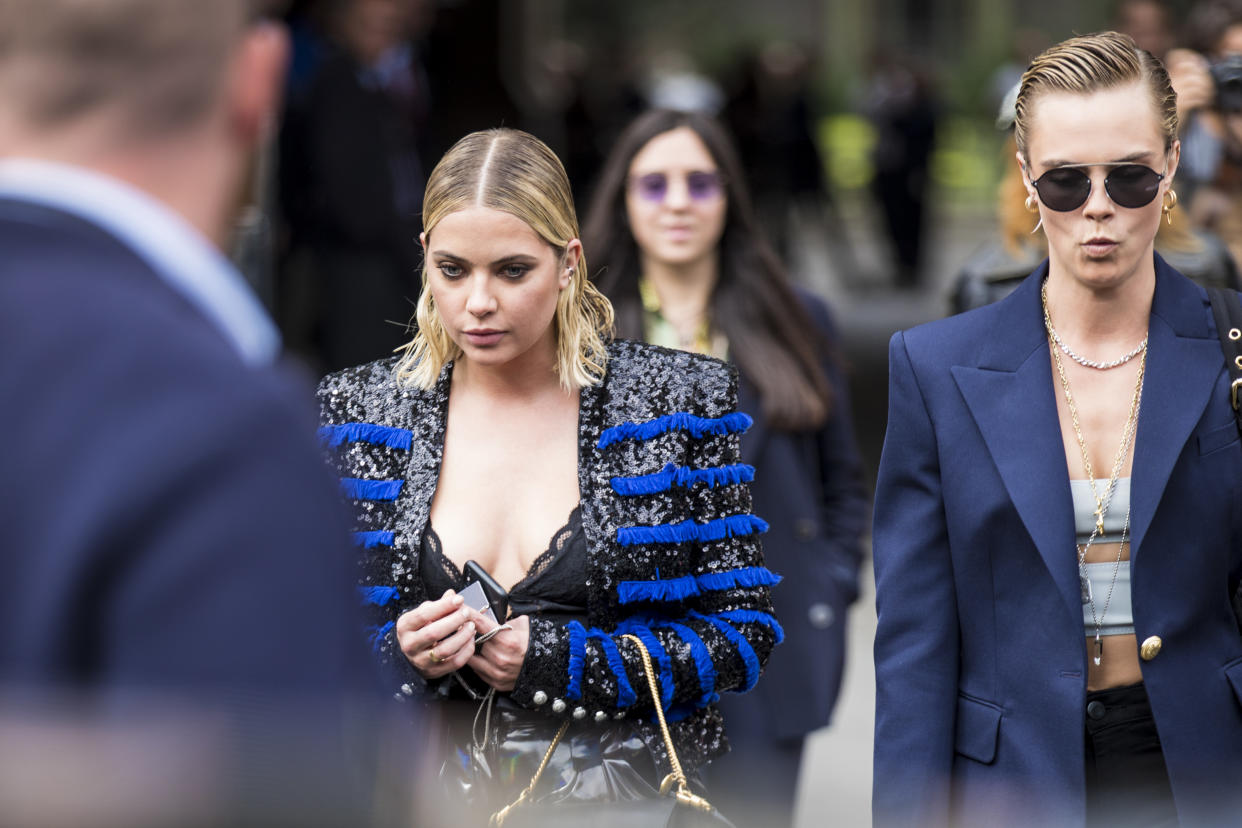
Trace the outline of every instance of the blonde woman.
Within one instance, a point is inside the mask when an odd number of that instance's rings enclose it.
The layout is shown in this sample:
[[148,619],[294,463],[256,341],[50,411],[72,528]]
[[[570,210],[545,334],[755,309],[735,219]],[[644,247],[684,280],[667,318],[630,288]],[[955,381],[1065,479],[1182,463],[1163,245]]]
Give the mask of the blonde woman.
[[890,346],[890,404],[887,436],[877,481],[874,540],[878,614],[874,812],[878,825],[1236,826],[1242,803],[1242,642],[1229,601],[1242,577],[1242,451],[1229,400],[1229,384],[1206,293],[1153,252],[1157,228],[1177,202],[1173,184],[1180,156],[1175,97],[1163,66],[1124,35],[1105,33],[1070,39],[1037,57],[1022,77],[1014,136],[1027,198],[1047,238],[1048,258],[1007,298],[977,310],[895,335]]
[[[612,308],[589,281],[568,181],[560,163],[545,145],[524,132],[502,129],[470,134],[450,149],[429,178],[424,209],[424,288],[416,311],[418,332],[402,356],[331,374],[320,386],[325,438],[339,460],[343,487],[356,506],[362,594],[375,612],[374,652],[392,671],[396,695],[434,700],[446,720],[442,777],[457,802],[473,802],[483,812],[509,802],[530,779],[561,722],[572,723],[536,793],[562,800],[649,798],[667,769],[638,650],[621,635],[635,633],[652,653],[681,761],[691,769],[725,751],[721,718],[713,703],[720,692],[751,687],[781,631],[771,613],[769,586],[777,579],[763,567],[759,535],[767,526],[750,513],[749,469],[738,463],[739,438],[750,418],[735,411],[736,373],[718,360],[631,342],[609,342]],[[463,566],[477,562],[508,592],[509,614],[500,627],[462,604]]]

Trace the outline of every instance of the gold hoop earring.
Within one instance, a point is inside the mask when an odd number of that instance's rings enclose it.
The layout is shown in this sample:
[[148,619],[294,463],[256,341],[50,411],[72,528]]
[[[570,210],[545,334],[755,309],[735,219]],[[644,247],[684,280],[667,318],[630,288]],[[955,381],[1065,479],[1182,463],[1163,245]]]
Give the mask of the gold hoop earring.
[[1162,205],[1162,212],[1167,222],[1171,227],[1172,223],[1171,213],[1178,203],[1178,198],[1176,192],[1170,188],[1165,194],[1167,200]]
[[[1024,202],[1026,210],[1030,213],[1039,213],[1039,209],[1035,201],[1034,196],[1028,195]],[[1032,235],[1038,232],[1042,226],[1042,216],[1041,214],[1039,220],[1034,228],[1030,232]]]

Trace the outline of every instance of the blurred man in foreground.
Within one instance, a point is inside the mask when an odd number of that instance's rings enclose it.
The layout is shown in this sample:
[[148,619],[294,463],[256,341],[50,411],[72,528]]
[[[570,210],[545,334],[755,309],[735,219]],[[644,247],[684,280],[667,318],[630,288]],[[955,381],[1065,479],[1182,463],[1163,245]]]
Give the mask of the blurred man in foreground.
[[239,275],[220,253],[251,153],[263,138],[278,104],[287,51],[284,32],[256,16],[256,3],[238,0],[0,0],[0,429],[5,485],[0,511],[0,789],[5,825],[357,824],[346,769],[342,704],[359,674],[347,536],[332,485],[321,466],[305,386],[278,364],[279,336]]

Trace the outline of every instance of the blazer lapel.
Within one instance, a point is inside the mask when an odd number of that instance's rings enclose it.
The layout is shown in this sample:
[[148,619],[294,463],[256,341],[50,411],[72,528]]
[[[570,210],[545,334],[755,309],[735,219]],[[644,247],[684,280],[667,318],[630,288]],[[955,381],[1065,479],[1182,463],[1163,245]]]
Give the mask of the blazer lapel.
[[1146,370],[1134,454],[1131,502],[1132,559],[1137,557],[1175,464],[1205,409],[1216,381],[1224,365],[1219,341],[1208,326],[1208,312],[1201,289],[1169,267],[1156,256],[1157,277],[1150,327]]
[[1043,267],[997,308],[999,316],[995,323],[998,338],[981,357],[979,365],[954,366],[951,371],[1019,515],[1071,612],[1081,616],[1081,594],[1077,574],[1072,502],[1068,480],[1068,472],[1058,420],[1052,375],[1039,301],[1039,286],[1046,271]]
[[[429,521],[430,507],[438,485],[444,451],[447,415],[453,363],[449,362],[443,368],[431,393],[411,395],[412,403],[409,408],[410,426],[416,436],[406,467],[406,501],[400,506],[409,517],[402,525],[404,537],[402,543],[408,549],[413,565],[417,568],[420,543]],[[399,392],[404,400],[407,394]]]

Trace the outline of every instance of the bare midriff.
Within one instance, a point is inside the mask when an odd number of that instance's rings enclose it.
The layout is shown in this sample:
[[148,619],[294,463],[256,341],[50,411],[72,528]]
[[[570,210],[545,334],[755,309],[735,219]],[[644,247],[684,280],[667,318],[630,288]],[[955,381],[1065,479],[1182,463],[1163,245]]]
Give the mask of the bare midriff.
[[[1099,666],[1094,662],[1095,636],[1089,625],[1085,639],[1087,654],[1087,690],[1094,691],[1130,685],[1142,682],[1143,678],[1140,665],[1136,635],[1130,634],[1101,636],[1101,658]],[[1092,544],[1085,559],[1086,563],[1111,563],[1117,560],[1117,544]],[[1129,556],[1129,544],[1125,545],[1121,566],[1128,566]]]

